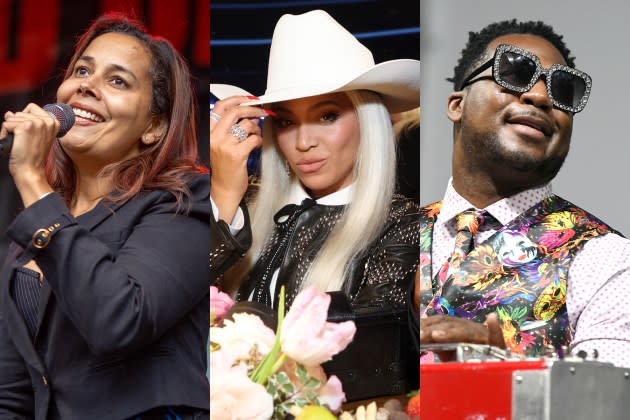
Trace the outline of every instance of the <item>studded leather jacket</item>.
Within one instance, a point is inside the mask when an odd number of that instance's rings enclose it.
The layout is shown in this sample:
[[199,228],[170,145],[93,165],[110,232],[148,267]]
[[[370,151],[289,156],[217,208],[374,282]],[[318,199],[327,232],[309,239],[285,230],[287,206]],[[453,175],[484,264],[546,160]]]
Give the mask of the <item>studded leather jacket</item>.
[[241,208],[244,212],[245,226],[234,237],[231,233],[227,224],[223,220],[216,221],[211,208],[210,223],[210,256],[209,260],[210,272],[210,284],[213,285],[218,282],[225,271],[232,265],[248,250],[251,245],[251,230],[246,206],[242,204]]
[[[388,217],[381,235],[366,248],[365,252],[351,261],[350,274],[343,291],[330,292],[331,302],[328,312],[328,321],[353,320],[357,328],[354,338],[345,350],[323,365],[328,375],[335,375],[342,381],[347,400],[352,401],[387,395],[396,395],[418,388],[417,362],[419,355],[413,347],[408,325],[406,304],[408,290],[412,287],[419,258],[420,222],[419,207],[411,201],[400,196],[394,196]],[[249,276],[238,291],[237,300],[246,300],[254,292],[254,302],[238,302],[234,307],[244,305],[238,311],[254,313],[267,320],[274,319],[274,311],[259,302],[265,302],[260,291],[267,290],[274,272],[279,270],[275,292],[277,296],[282,278],[286,289],[286,308],[289,308],[298,291],[310,264],[342,214],[343,206],[318,204],[306,198],[300,205],[286,205],[274,218],[276,225],[271,237]],[[211,269],[215,274],[242,254],[235,238],[230,239],[228,228],[223,223],[220,237],[211,229],[213,249],[222,249],[214,254],[215,266],[211,254]],[[225,241],[217,246],[219,237]],[[228,252],[232,253],[232,257],[225,257]]]
[[[395,196],[382,234],[368,247],[364,253],[351,262],[349,279],[345,284],[343,291],[352,306],[385,307],[404,307],[408,288],[414,277],[419,257],[419,209],[417,205],[401,196]],[[276,297],[282,282],[286,290],[286,307],[289,308],[315,256],[342,214],[343,206],[323,205],[307,199],[302,204],[285,206],[275,217],[276,225],[271,237],[250,274],[239,290],[237,299],[245,300],[254,292],[253,300],[266,303],[260,291],[268,290],[273,272],[279,268]]]

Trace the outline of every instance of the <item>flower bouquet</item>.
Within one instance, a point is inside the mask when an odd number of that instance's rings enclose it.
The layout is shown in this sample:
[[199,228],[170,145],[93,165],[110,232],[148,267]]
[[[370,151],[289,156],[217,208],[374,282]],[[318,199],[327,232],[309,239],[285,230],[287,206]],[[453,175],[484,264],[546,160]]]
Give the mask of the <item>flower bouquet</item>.
[[311,287],[299,292],[285,318],[284,309],[284,289],[281,290],[278,311],[278,324],[275,332],[266,326],[258,316],[246,313],[234,313],[231,319],[222,319],[233,303],[230,297],[211,286],[210,293],[210,414],[212,420],[233,419],[284,419],[290,414],[307,413],[304,407],[318,407],[319,419],[323,408],[338,413],[345,398],[340,381],[336,376],[326,377],[321,365],[343,350],[353,339],[356,329],[353,321],[331,323],[326,321],[330,298],[329,294],[318,292]]
[[382,406],[377,406],[376,400],[366,404],[360,405],[351,412],[343,411],[339,417],[339,420],[420,420],[420,396],[419,390],[408,393],[407,396],[409,398],[405,404],[397,398],[388,399]]

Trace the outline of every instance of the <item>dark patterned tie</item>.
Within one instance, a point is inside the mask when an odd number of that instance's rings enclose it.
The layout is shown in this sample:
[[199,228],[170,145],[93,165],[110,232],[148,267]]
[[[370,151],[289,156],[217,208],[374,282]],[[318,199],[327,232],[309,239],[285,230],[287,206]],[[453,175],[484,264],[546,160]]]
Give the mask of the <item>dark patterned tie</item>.
[[455,239],[455,246],[453,252],[441,270],[450,270],[451,272],[459,268],[461,263],[474,247],[474,236],[478,233],[479,227],[490,222],[493,218],[487,211],[483,210],[468,209],[456,215],[455,219],[457,232]]

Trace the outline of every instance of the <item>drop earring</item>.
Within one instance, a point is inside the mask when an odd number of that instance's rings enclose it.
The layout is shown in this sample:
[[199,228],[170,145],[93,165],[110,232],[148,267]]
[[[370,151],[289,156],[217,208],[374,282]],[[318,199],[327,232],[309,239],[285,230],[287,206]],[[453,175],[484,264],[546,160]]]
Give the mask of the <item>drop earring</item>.
[[284,167],[286,175],[289,177],[291,176],[291,171],[287,160],[285,158],[284,163]]

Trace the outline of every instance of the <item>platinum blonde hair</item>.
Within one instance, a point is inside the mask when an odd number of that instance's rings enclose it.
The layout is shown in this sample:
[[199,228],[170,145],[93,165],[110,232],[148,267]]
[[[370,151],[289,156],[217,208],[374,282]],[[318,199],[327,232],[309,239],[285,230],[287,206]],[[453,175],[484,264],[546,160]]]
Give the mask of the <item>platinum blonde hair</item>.
[[[322,246],[304,278],[301,289],[313,284],[319,291],[331,291],[344,290],[344,283],[349,274],[348,262],[365,252],[368,245],[377,238],[386,223],[395,186],[396,156],[396,146],[389,113],[377,94],[364,90],[344,92],[352,103],[359,122],[360,139],[353,171],[354,183],[352,200]],[[277,146],[276,136],[271,124],[265,124],[261,171],[260,188],[250,207],[253,242],[251,250],[236,268],[226,275],[238,279],[237,284],[247,275],[274,229],[273,215],[288,203],[292,184],[300,181],[293,173],[287,173],[284,158]]]

